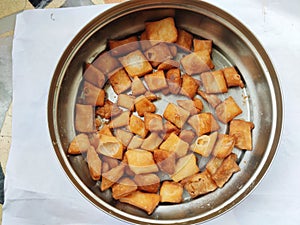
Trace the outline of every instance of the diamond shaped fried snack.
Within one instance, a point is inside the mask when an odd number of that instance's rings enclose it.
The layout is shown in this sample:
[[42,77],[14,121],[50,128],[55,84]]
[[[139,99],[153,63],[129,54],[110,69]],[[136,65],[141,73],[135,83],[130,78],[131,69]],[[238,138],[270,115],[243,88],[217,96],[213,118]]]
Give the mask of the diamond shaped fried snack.
[[161,202],[179,203],[182,202],[183,187],[182,186],[180,183],[169,181],[164,181],[162,184],[160,191]]
[[134,35],[124,39],[118,40],[109,40],[108,43],[110,50],[112,56],[119,56],[127,54],[139,48],[139,44],[137,36]]
[[160,187],[160,179],[156,174],[152,173],[147,173],[149,174],[139,174],[134,176],[134,180],[138,186],[138,189],[142,191],[153,193],[157,193]]
[[189,154],[179,159],[176,164],[174,174],[171,175],[172,180],[176,182],[178,182],[184,179],[185,178],[195,174],[199,172],[199,168],[196,163],[196,158],[194,154]]
[[152,132],[158,132],[163,131],[164,127],[163,128],[163,123],[162,116],[157,114],[151,113],[146,112],[144,115],[145,126],[147,130],[151,131]]
[[189,144],[186,142],[180,139],[176,134],[172,133],[171,133],[167,139],[160,145],[160,149],[168,151],[175,153],[177,157],[182,157],[186,155],[189,148]]
[[98,56],[92,64],[97,68],[103,73],[106,75],[107,75],[116,70],[121,68],[120,62],[115,58],[116,57],[111,56],[110,52],[103,52],[102,54]]
[[87,134],[81,133],[77,135],[76,135],[71,142],[68,148],[68,153],[71,154],[80,154],[87,151],[90,146],[91,145]]
[[98,154],[93,146],[90,146],[87,151],[87,162],[90,174],[93,180],[99,180],[101,176],[102,166],[102,162],[99,157]]
[[134,115],[131,115],[129,124],[129,128],[131,132],[138,135],[143,138],[145,138],[148,132],[148,130],[146,129],[144,121],[140,118]]
[[193,38],[193,35],[190,33],[182,29],[178,29],[178,37],[176,43],[178,46],[184,50],[189,50],[187,51],[191,50]]
[[104,191],[111,187],[114,183],[115,183],[123,176],[125,167],[125,164],[122,164],[122,163],[117,166],[102,174],[101,186],[100,187],[101,191]]
[[163,70],[159,70],[155,72],[150,74],[145,75],[144,78],[150,91],[152,92],[156,92],[163,89],[168,88],[168,85],[166,80],[165,77]]
[[154,159],[160,170],[164,172],[169,174],[173,174],[175,170],[175,167],[176,157],[175,153],[169,151],[158,149],[153,151],[153,155]]
[[85,80],[91,83],[99,88],[103,88],[104,85],[106,81],[106,78],[104,74],[92,64],[88,64],[90,63],[86,64],[86,68],[84,73],[83,76]]
[[204,134],[219,130],[220,127],[218,123],[215,119],[213,115],[210,113],[201,113],[199,114],[193,115],[188,121],[188,122],[193,128],[196,132],[197,135],[200,136]]
[[230,135],[226,134],[219,134],[214,148],[212,153],[213,153],[214,156],[220,158],[224,158],[228,156],[232,151],[234,147],[235,141],[234,137]]
[[242,109],[239,107],[235,101],[232,96],[230,96],[226,99],[216,107],[216,114],[218,118],[221,122],[225,124],[229,122],[234,118],[240,114],[242,113]]
[[229,134],[233,136],[235,139],[235,147],[236,147],[243,150],[252,150],[252,138],[251,131],[254,127],[254,123],[243,120],[237,119],[235,119],[230,122],[229,130]]
[[87,104],[95,106],[103,106],[106,94],[104,90],[97,87],[90,83],[86,81],[85,80],[83,90],[84,98],[84,102]]
[[168,45],[165,43],[160,43],[156,45],[155,45],[146,51],[145,50],[144,54],[149,61],[152,65],[152,66],[156,68],[158,65],[167,60],[173,58],[173,56],[170,51]]
[[96,150],[99,153],[103,155],[118,159],[122,159],[123,155],[123,146],[122,144],[116,137],[102,134],[100,135],[99,136],[99,144]]
[[156,106],[149,100],[144,96],[142,95],[135,99],[135,108],[139,116],[144,116],[145,113],[148,112],[152,113],[156,111]]
[[228,91],[226,82],[222,70],[216,70],[218,71],[206,72],[201,74],[200,77],[203,83],[204,88],[206,93],[209,94],[225,93]]
[[75,127],[76,131],[81,132],[93,132],[95,131],[94,116],[94,109],[92,105],[90,105],[76,104],[75,109]]
[[214,68],[214,65],[212,61],[210,56],[210,52],[208,50],[205,50],[201,51],[193,52],[185,56],[181,59],[181,63],[186,73],[190,75],[198,74],[209,70]]
[[197,38],[193,39],[193,45],[195,53],[197,51],[199,51],[208,50],[211,54],[212,50],[212,40],[204,40],[196,39]]
[[172,68],[174,69],[169,69],[166,74],[167,84],[168,82],[169,91],[173,94],[178,94],[181,88],[182,82],[181,74],[180,69],[176,68]]
[[190,98],[191,100],[196,95],[199,85],[197,81],[192,77],[190,75],[184,74],[182,77],[182,87],[180,91],[180,94],[184,95]]
[[128,195],[133,192],[137,190],[137,186],[133,180],[127,177],[123,177],[125,178],[122,178],[116,183],[112,186],[112,195],[114,199],[119,199]]
[[224,68],[223,71],[227,85],[228,87],[232,87],[239,86],[242,88],[244,87],[244,84],[242,80],[240,75],[238,73],[234,67],[226,67],[228,68]]
[[169,103],[166,108],[163,114],[164,118],[166,119],[175,125],[179,128],[181,129],[185,123],[188,118],[190,114],[188,111],[172,103]]
[[131,88],[131,80],[124,69],[120,69],[114,73],[109,77],[110,84],[111,84],[113,89],[116,94],[118,94],[122,93]]

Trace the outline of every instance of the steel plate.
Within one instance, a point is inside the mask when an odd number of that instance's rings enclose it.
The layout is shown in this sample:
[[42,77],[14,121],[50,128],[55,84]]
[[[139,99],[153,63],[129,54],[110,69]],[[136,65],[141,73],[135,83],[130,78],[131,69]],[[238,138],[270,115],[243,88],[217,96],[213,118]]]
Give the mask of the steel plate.
[[[122,220],[134,223],[149,224],[172,224],[179,223],[183,224],[207,221],[231,209],[246,197],[257,185],[264,176],[272,161],[280,138],[282,126],[282,99],[280,87],[275,70],[265,50],[256,38],[245,26],[232,16],[220,9],[206,2],[191,0],[142,0],[140,1],[129,1],[116,6],[99,15],[84,27],[74,38],[64,52],[58,64],[53,77],[49,94],[48,109],[48,117],[49,129],[55,152],[63,168],[71,182],[86,199],[100,209],[109,214]],[[253,151],[242,152],[238,150],[234,150],[238,155],[238,160],[241,171],[235,174],[226,185],[222,188],[193,200],[187,199],[182,204],[168,205],[161,205],[150,215],[128,205],[122,204],[112,199],[109,191],[100,192],[99,185],[90,179],[89,172],[85,160],[82,156],[68,156],[66,152],[69,144],[76,134],[74,127],[74,109],[79,87],[82,80],[83,64],[87,62],[92,62],[98,54],[104,50],[108,39],[116,39],[140,32],[144,29],[144,22],[161,19],[168,16],[175,17],[176,25],[198,36],[213,40],[214,46],[212,56],[216,69],[231,65],[236,66],[241,74],[246,85],[244,89],[232,89],[228,95],[233,95],[243,110],[243,114],[238,117],[252,121],[255,125],[253,132]],[[169,97],[166,101],[173,101]],[[227,130],[226,126],[221,128]]]

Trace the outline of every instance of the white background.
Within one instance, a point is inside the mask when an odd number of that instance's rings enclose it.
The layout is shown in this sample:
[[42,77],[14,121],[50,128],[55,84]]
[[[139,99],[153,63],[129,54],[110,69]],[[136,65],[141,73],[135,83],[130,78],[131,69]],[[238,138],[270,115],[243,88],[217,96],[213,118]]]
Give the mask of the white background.
[[[59,58],[66,46],[79,29],[107,6],[84,7],[71,9],[60,9],[38,10],[23,12],[18,16],[15,33],[13,53],[13,116],[12,145],[7,166],[5,185],[5,201],[3,215],[3,225],[64,224],[80,225],[105,224],[126,224],[108,216],[89,203],[80,195],[69,181],[58,163],[50,142],[47,125],[47,96],[52,75]],[[267,51],[277,71],[283,90],[285,110],[284,127],[282,138],[277,154],[269,171],[258,187],[243,202],[227,213],[206,223],[210,225],[218,224],[229,225],[247,224],[300,225],[300,181],[298,173],[300,169],[300,146],[299,142],[300,116],[300,88],[299,64],[300,56],[300,1],[269,0],[211,0],[210,2],[230,13],[242,22],[257,36]]]

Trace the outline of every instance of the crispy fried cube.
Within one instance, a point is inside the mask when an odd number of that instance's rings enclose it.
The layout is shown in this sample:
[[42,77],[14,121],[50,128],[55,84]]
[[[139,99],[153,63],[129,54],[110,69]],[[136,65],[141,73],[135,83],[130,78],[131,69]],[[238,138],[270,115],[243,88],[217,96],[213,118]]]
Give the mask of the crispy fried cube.
[[158,65],[167,60],[173,58],[173,56],[170,51],[168,45],[165,43],[158,43],[160,44],[155,45],[146,51],[145,50],[144,54],[151,64],[152,66],[156,68]]
[[146,112],[144,115],[144,120],[146,129],[152,132],[158,132],[163,131],[164,127],[163,126],[162,116],[157,114],[151,113]]
[[169,69],[166,74],[166,77],[168,85],[169,91],[173,94],[178,94],[181,88],[182,82],[181,74],[180,69],[176,68],[172,68],[174,69]]
[[111,56],[110,52],[103,52],[102,54],[98,56],[92,64],[97,68],[103,73],[106,75],[107,75],[116,70],[121,68],[122,67],[120,64],[120,63],[115,57]]
[[123,155],[123,146],[122,144],[116,137],[102,134],[100,135],[99,136],[99,144],[96,150],[99,153],[103,155],[118,159],[122,159]]
[[147,35],[147,39],[155,41],[168,42],[172,43],[176,42],[178,34],[177,33],[177,28],[175,27],[175,23],[173,18],[172,17],[168,17],[161,20],[152,22],[148,22],[145,24],[146,28],[145,30]]
[[152,113],[156,111],[156,106],[144,96],[138,96],[140,97],[136,98],[135,103],[135,108],[139,116],[144,116],[145,113],[148,112]]
[[127,109],[130,111],[134,111],[134,106],[135,98],[136,97],[125,94],[119,94],[118,96],[117,105]]
[[142,144],[144,139],[141,138],[137,135],[135,135],[131,140],[128,146],[127,145],[127,149],[136,149],[140,148]]
[[218,118],[221,122],[225,124],[229,122],[234,118],[239,115],[243,112],[242,110],[235,101],[232,96],[230,96],[226,99],[216,107],[216,114]]
[[236,154],[232,153],[225,159],[217,170],[212,176],[212,180],[213,179],[219,188],[223,187],[224,185],[229,179],[232,175],[234,173],[240,171],[240,168],[236,162],[237,158]]
[[201,51],[193,52],[185,56],[181,59],[181,63],[186,73],[190,75],[198,74],[203,72],[208,71],[214,68],[214,65],[212,61],[210,56],[210,52],[208,50],[205,50]]
[[140,79],[136,76],[135,76],[132,81],[131,87],[132,91],[132,95],[134,96],[138,96],[144,94],[147,90],[145,86],[141,80],[142,79]]
[[169,103],[166,108],[163,114],[164,118],[166,119],[177,126],[177,127],[181,129],[185,123],[188,118],[190,114],[188,111],[172,103]]
[[189,144],[186,142],[180,139],[176,134],[172,133],[171,133],[167,139],[160,145],[160,149],[170,151],[170,152],[174,152],[178,158],[182,157],[186,155],[189,148]]
[[176,61],[171,59],[167,59],[167,60],[158,65],[157,70],[169,70],[173,68],[178,68],[180,67],[180,63]]
[[199,51],[208,50],[210,54],[212,51],[212,40],[202,40],[194,38],[193,41],[193,45],[195,53],[197,51]]
[[252,150],[252,137],[251,132],[254,127],[254,124],[251,122],[243,120],[237,119],[230,121],[229,131],[229,135],[232,135],[235,139],[235,147],[236,147],[243,150]]
[[145,75],[144,78],[150,91],[152,92],[156,92],[163,89],[167,88],[168,86],[163,70],[159,70],[155,72],[150,74]]
[[208,172],[212,175],[214,174],[221,165],[224,160],[224,158],[222,158],[212,157],[206,165],[206,168]]
[[204,134],[219,130],[220,127],[218,123],[215,119],[213,115],[210,113],[199,113],[201,114],[193,115],[188,121],[188,122],[196,132],[197,135],[200,136]]
[[176,182],[178,182],[184,179],[185,178],[195,174],[199,172],[199,168],[196,163],[196,158],[194,154],[188,154],[178,160],[175,167],[175,171],[174,174],[171,175],[172,180]]
[[112,195],[114,199],[119,199],[124,197],[128,195],[137,190],[137,186],[133,180],[127,177],[123,177],[125,178],[122,178],[116,183],[112,186]]
[[127,158],[130,169],[136,174],[150,173],[157,172],[158,170],[158,168],[154,161],[153,156],[151,152],[145,150],[135,149],[128,149],[125,154]]
[[104,191],[111,187],[114,183],[115,183],[123,176],[124,172],[125,164],[119,164],[119,165],[102,174],[101,186],[100,187],[101,191]]
[[96,109],[96,115],[100,115],[101,118],[110,119],[114,117],[116,117],[120,115],[123,111],[115,104],[108,99],[106,99],[103,106]]
[[200,90],[197,91],[200,96],[205,100],[214,108],[222,102],[218,97],[217,95],[213,94],[208,94]]
[[144,121],[140,118],[134,115],[131,115],[129,124],[129,128],[131,132],[138,135],[143,138],[145,138],[148,132],[148,130],[146,129]]
[[153,151],[153,156],[156,163],[160,170],[164,172],[169,174],[173,174],[175,171],[176,156],[175,153],[169,151],[158,149]]
[[76,135],[71,142],[68,148],[68,153],[71,154],[80,154],[87,151],[91,144],[90,143],[88,135],[83,133],[79,133],[81,134]]
[[222,70],[216,70],[218,71],[206,72],[201,74],[200,77],[203,83],[204,88],[206,93],[211,94],[221,93],[225,93],[228,92],[228,91],[225,79]]
[[141,146],[141,148],[149,151],[153,151],[153,150],[158,148],[158,146],[162,143],[163,139],[155,132],[153,132],[145,139],[144,140]]
[[84,102],[87,104],[95,106],[103,106],[106,94],[104,90],[102,89],[100,89],[92,84],[86,81],[85,80],[83,90],[84,98]]
[[184,187],[188,192],[192,198],[196,198],[198,196],[214,191],[217,187],[217,186],[211,176],[207,170],[204,171],[200,173],[198,173],[187,178],[180,182],[184,185]]
[[112,118],[109,124],[109,127],[112,128],[116,128],[123,127],[129,125],[129,121],[130,113],[129,111],[125,111],[123,112],[119,115],[115,117]]
[[114,74],[109,77],[110,84],[111,84],[113,89],[116,94],[118,94],[122,93],[131,88],[131,80],[124,69],[117,70]]
[[75,109],[75,127],[76,131],[81,132],[93,132],[95,131],[94,114],[94,109],[92,105],[90,105],[76,104]]
[[98,69],[93,65],[88,63],[86,66],[86,68],[83,75],[84,79],[97,87],[101,89],[103,88],[103,87],[106,82],[106,78],[104,74]]
[[163,202],[178,203],[182,202],[183,187],[182,186],[180,183],[169,181],[164,181],[160,189],[160,201]]
[[186,50],[190,51],[192,46],[193,39],[193,35],[190,33],[182,29],[178,29],[178,37],[176,43],[178,46],[184,50]]
[[203,107],[202,103],[200,99],[196,99],[196,98],[193,100],[177,100],[177,104],[184,109],[190,112],[190,115],[194,115],[200,113]]
[[195,137],[195,133],[191,130],[187,130],[185,129],[181,131],[179,135],[179,138],[186,142],[190,144],[191,143],[192,143]]
[[133,136],[134,135],[130,132],[120,129],[116,129],[115,131],[115,135],[116,137],[123,145],[123,146],[127,147],[130,142]]
[[235,141],[234,137],[230,135],[226,134],[219,134],[218,137],[217,141],[214,148],[213,153],[214,156],[220,158],[224,158],[228,156],[232,151],[234,147]]
[[124,39],[118,40],[108,40],[108,44],[110,49],[110,52],[112,56],[119,56],[127,54],[139,48],[139,44],[137,36],[131,36],[129,37]]
[[92,178],[92,179],[96,181],[100,179],[101,175],[102,167],[102,162],[99,157],[94,147],[92,146],[90,146],[87,151],[87,162],[90,174]]
[[242,88],[244,88],[244,84],[242,80],[240,75],[238,73],[234,67],[228,67],[223,69],[224,76],[228,87],[232,87],[239,86]]
[[192,99],[196,95],[199,85],[197,81],[192,77],[190,75],[184,74],[182,77],[182,87],[180,91],[180,94],[184,95]]
[[197,138],[195,142],[193,143],[191,147],[192,151],[193,151],[203,156],[204,157],[208,157],[211,153],[215,145],[218,135],[218,133],[216,132],[214,132],[209,135],[203,135]]
[[138,174],[134,176],[134,181],[135,181],[137,185],[139,190],[152,193],[157,193],[160,187],[160,179],[157,175],[153,173],[148,173],[150,174]]
[[120,61],[123,66],[127,72],[131,77],[137,76],[140,77],[152,71],[152,67],[151,65],[143,54],[140,50],[136,50],[124,56],[119,58]]
[[160,199],[160,197],[158,194],[152,193],[147,193],[139,191],[136,191],[124,197],[119,199],[121,203],[122,202],[127,203],[134,206],[139,208],[147,212],[149,216],[152,213],[159,203]]

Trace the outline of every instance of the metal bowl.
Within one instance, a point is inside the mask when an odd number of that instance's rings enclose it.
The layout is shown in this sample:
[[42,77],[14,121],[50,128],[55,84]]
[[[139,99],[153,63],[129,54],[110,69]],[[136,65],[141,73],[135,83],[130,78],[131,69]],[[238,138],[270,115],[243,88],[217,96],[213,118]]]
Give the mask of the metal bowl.
[[[208,3],[194,0],[141,0],[139,1],[129,1],[118,5],[100,14],[85,26],[70,43],[61,57],[54,74],[50,89],[48,107],[48,120],[51,137],[56,154],[62,166],[68,177],[78,190],[86,199],[97,207],[110,215],[129,222],[145,224],[170,224],[179,223],[183,224],[203,222],[222,214],[232,208],[245,198],[257,185],[264,176],[272,161],[281,135],[283,113],[281,92],[276,73],[268,56],[263,47],[251,32],[240,22],[232,16],[218,8]],[[238,159],[241,171],[235,174],[226,185],[222,188],[193,200],[187,200],[180,204],[170,205],[160,205],[150,216],[140,210],[113,200],[109,192],[100,192],[98,185],[89,178],[87,164],[82,156],[68,156],[66,152],[69,144],[75,135],[74,122],[74,110],[78,89],[81,83],[84,62],[92,62],[98,54],[104,50],[108,39],[118,39],[143,30],[145,21],[158,20],[169,16],[174,17],[177,26],[204,38],[214,40],[213,59],[217,69],[230,65],[236,66],[242,74],[246,87],[234,92],[234,96],[239,96],[239,104],[242,105],[244,119],[252,121],[255,125],[253,132],[253,151],[239,152]]]

